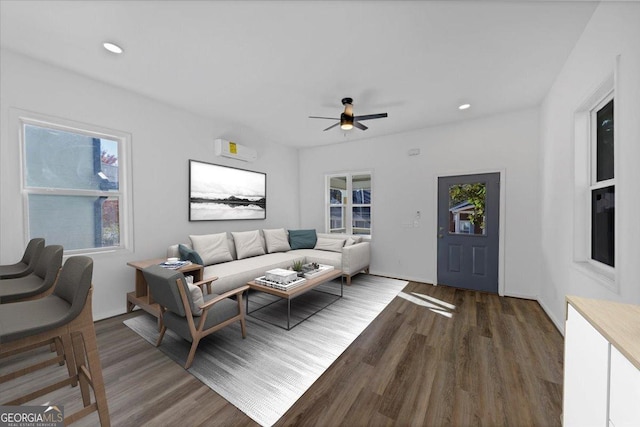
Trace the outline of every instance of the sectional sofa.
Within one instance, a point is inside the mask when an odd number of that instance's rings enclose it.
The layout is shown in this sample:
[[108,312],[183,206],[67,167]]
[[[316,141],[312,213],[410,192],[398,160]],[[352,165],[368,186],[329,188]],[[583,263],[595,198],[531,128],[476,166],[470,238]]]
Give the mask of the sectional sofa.
[[331,265],[343,271],[347,284],[351,284],[351,278],[361,272],[368,272],[370,261],[370,242],[363,240],[361,236],[318,233],[314,230],[263,229],[239,232],[228,232],[205,235],[189,235],[190,242],[171,245],[167,250],[167,257],[176,257],[204,265],[203,277],[219,277],[212,285],[212,292],[220,294],[245,284],[249,281],[261,276],[268,270],[275,268],[289,268],[296,260],[305,263],[315,262],[320,264]]

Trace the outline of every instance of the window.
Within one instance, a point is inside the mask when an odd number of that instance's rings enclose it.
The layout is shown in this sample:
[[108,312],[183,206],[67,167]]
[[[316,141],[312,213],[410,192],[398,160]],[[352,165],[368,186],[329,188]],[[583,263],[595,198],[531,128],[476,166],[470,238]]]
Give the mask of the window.
[[574,113],[574,162],[573,166],[574,178],[573,212],[558,212],[558,215],[570,215],[573,219],[573,267],[591,279],[615,293],[620,293],[620,277],[615,270],[615,258],[617,239],[615,203],[617,164],[617,152],[620,140],[614,143],[614,130],[620,124],[614,122],[616,103],[616,76],[619,65],[619,55],[613,65],[612,72],[578,105]]
[[449,187],[449,233],[456,234],[486,235],[485,222],[486,183],[478,182],[480,183],[469,183],[453,185]]
[[23,153],[23,189],[28,237],[44,237],[47,243],[63,245],[66,253],[93,252],[126,248],[128,239],[126,231],[127,205],[122,167],[125,163],[125,146],[126,136],[117,132],[98,132],[86,126],[70,126],[27,118],[21,118],[21,141]]
[[340,233],[366,235],[371,235],[371,198],[372,194],[371,185],[371,173],[365,172],[361,173],[349,173],[337,175],[330,175],[326,177],[328,202],[327,221],[327,229],[329,233]]
[[614,161],[614,103],[613,94],[610,94],[592,109],[590,114],[591,122],[591,181],[590,185],[591,201],[591,259],[611,267],[615,266],[615,254],[614,250],[615,236],[615,184]]

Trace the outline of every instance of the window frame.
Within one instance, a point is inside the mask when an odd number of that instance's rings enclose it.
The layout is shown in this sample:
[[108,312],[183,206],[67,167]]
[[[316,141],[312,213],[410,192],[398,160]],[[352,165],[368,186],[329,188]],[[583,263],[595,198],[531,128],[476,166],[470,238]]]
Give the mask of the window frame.
[[[326,174],[325,178],[325,232],[332,234],[342,234],[353,235],[353,208],[369,207],[370,217],[370,221],[369,234],[357,234],[365,238],[371,238],[373,230],[373,220],[372,203],[353,203],[353,178],[357,176],[368,175],[371,183],[371,192],[373,195],[373,173],[369,170],[357,171]],[[342,178],[343,176],[346,180],[346,194],[347,204],[344,203],[344,197],[341,204],[332,204],[330,196],[331,182],[331,178]],[[331,229],[331,208],[342,207],[344,227],[337,229]],[[331,230],[344,230],[340,232],[334,232]],[[363,227],[355,227],[360,229]]]
[[[593,228],[593,212],[592,197],[593,191],[609,187],[613,187],[614,191],[616,186],[616,147],[616,114],[614,89],[612,88],[593,105],[589,112],[589,134],[588,138],[589,150],[589,186],[587,190],[589,196],[588,215],[587,215],[589,231],[587,235],[588,254],[587,261],[594,268],[600,271],[609,277],[615,277],[615,268],[593,258],[592,248],[593,238],[592,232]],[[612,100],[614,104],[614,173],[613,177],[602,181],[597,181],[597,131],[598,126],[597,113],[607,105]],[[615,244],[617,237],[615,213],[614,214],[614,266],[615,264]]]
[[[125,132],[31,112],[19,111],[17,117],[20,159],[20,190],[22,198],[23,212],[23,226],[25,242],[32,238],[30,227],[29,196],[34,195],[63,196],[118,197],[119,233],[119,244],[115,246],[95,247],[76,249],[64,249],[64,256],[77,255],[85,255],[126,251],[133,251],[132,227],[133,223],[132,212],[131,169],[131,134]],[[26,150],[25,129],[27,125],[78,134],[93,138],[108,139],[116,142],[118,146],[118,190],[95,190],[28,186],[26,180]]]
[[[591,191],[592,177],[592,136],[593,132],[591,112],[609,96],[616,98],[619,64],[620,57],[617,55],[610,73],[603,76],[602,80],[586,92],[582,102],[578,104],[574,111],[573,136],[574,161],[573,168],[574,187],[573,200],[573,268],[599,285],[616,294],[620,294],[620,277],[619,270],[591,258],[591,235],[592,195]],[[620,147],[619,118],[619,109],[616,105],[614,109],[614,133],[616,141],[614,146],[614,177],[619,176],[619,162],[615,162],[619,157]],[[619,209],[616,209],[614,215],[615,232],[614,241],[614,252],[619,260],[620,232]],[[619,192],[620,183],[618,182],[616,192]]]

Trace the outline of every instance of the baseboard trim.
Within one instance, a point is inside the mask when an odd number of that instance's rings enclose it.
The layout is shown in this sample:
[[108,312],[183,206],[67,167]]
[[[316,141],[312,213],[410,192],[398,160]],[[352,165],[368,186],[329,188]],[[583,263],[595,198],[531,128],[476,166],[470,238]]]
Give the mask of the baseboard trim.
[[421,277],[405,276],[399,275],[396,273],[389,273],[377,271],[370,270],[369,274],[401,280],[403,280],[421,283],[432,285],[435,285],[435,281],[427,279]]
[[540,299],[538,299],[540,298],[536,299],[538,303],[560,333],[564,338],[564,320],[563,322],[559,322],[547,305]]

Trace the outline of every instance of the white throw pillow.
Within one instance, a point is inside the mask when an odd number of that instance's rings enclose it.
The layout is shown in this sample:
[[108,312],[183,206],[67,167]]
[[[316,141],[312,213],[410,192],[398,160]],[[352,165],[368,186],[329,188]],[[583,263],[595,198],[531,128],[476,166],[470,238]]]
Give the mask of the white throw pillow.
[[201,257],[205,266],[233,260],[227,242],[227,237],[226,233],[216,233],[218,234],[200,235],[189,235],[193,248]]
[[345,239],[338,239],[330,238],[318,237],[314,249],[329,251],[337,252],[341,252],[343,247],[345,243]]
[[288,236],[286,230],[283,228],[279,229],[263,229],[268,254],[269,253],[290,251],[291,249],[290,245],[288,241]]
[[255,231],[239,232],[234,232],[232,233],[234,240],[238,260],[254,256],[266,254],[262,244],[262,240],[260,237],[259,230],[253,230]]
[[201,306],[204,305],[203,293],[201,288],[191,283],[187,282],[188,289],[191,295],[191,300],[192,304],[191,308],[193,316],[201,316],[202,312]]
[[346,240],[344,247],[345,245],[345,247],[354,245],[356,242],[352,237],[348,237]]

